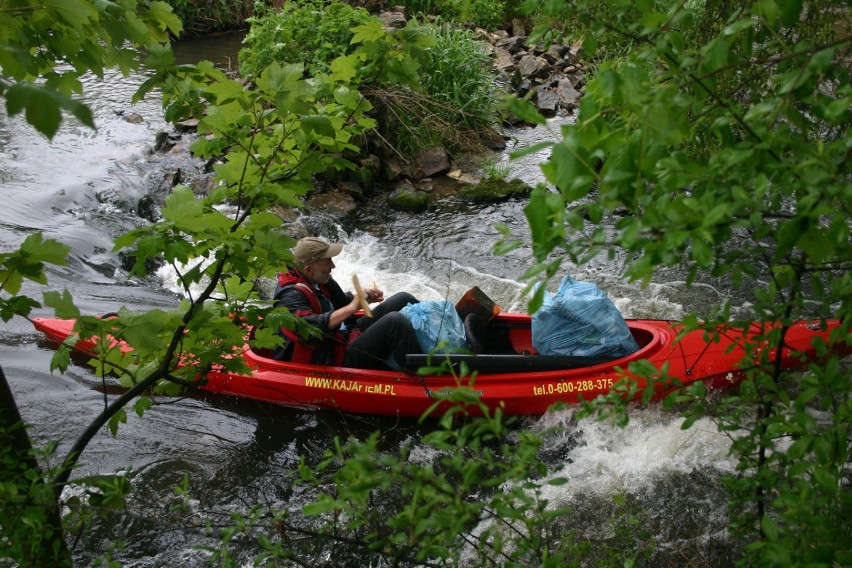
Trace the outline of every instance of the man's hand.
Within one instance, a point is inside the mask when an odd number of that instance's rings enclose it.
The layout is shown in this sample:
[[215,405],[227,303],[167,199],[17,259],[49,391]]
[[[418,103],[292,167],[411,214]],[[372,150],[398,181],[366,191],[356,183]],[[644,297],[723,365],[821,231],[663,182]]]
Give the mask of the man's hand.
[[375,288],[369,288],[364,290],[364,292],[366,299],[369,303],[382,302],[384,299],[384,294],[382,290]]

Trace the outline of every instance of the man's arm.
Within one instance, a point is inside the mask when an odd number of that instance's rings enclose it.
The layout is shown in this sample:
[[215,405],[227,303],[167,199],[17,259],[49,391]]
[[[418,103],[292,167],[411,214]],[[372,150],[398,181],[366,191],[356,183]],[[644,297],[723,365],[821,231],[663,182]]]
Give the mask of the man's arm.
[[349,303],[342,307],[337,309],[330,313],[327,325],[330,330],[335,330],[339,329],[341,324],[355,313],[360,307],[359,299],[355,296],[353,296]]

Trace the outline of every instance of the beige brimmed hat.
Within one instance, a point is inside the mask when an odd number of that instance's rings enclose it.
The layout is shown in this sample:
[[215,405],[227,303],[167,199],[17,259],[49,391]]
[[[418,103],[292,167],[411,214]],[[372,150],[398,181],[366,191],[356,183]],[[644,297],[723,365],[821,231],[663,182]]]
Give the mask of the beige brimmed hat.
[[324,258],[330,258],[336,256],[342,251],[343,245],[338,243],[329,243],[321,239],[312,237],[307,237],[298,241],[294,249],[294,258],[297,263],[303,266]]

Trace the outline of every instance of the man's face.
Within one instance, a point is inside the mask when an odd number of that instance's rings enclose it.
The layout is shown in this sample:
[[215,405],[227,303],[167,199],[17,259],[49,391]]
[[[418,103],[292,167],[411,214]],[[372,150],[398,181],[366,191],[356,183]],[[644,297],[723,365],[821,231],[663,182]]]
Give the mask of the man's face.
[[331,276],[331,272],[335,265],[331,258],[323,258],[304,266],[304,273],[310,281],[316,284],[323,284],[328,282]]

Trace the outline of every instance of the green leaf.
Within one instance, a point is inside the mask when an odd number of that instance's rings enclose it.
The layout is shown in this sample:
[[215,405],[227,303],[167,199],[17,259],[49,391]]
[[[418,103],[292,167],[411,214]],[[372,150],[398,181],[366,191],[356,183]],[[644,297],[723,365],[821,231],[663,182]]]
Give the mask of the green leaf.
[[535,154],[552,147],[554,143],[550,141],[546,141],[542,142],[539,142],[527,147],[512,151],[510,157],[513,161],[527,156]]
[[61,111],[66,110],[87,126],[94,128],[93,118],[90,110],[86,105],[52,89],[39,85],[24,83],[18,83],[13,85],[6,90],[6,106],[8,115],[13,116],[24,110],[26,121],[51,140],[58,130],[62,119]]
[[762,516],[760,521],[761,531],[766,538],[771,541],[777,540],[779,536],[779,530],[778,526],[774,520],[768,515]]
[[299,119],[305,131],[309,133],[314,133],[334,139],[336,135],[336,131],[329,118],[325,116],[313,115],[315,116],[301,116]]
[[45,305],[54,308],[56,317],[64,319],[74,319],[80,317],[80,313],[78,309],[74,304],[70,292],[66,289],[61,293],[54,291],[48,291],[43,294]]
[[660,30],[662,24],[667,23],[668,17],[664,14],[660,12],[655,12],[651,11],[644,14],[640,20],[643,27],[642,34],[650,34]]
[[143,417],[145,411],[146,411],[153,407],[153,403],[150,397],[146,396],[141,396],[134,404],[134,410],[139,417]]
[[581,145],[580,140],[581,135],[573,127],[566,135],[562,142],[554,145],[550,159],[542,168],[549,181],[555,184],[564,194],[566,201],[570,202],[585,197],[591,189],[597,175],[592,167],[592,158]]
[[45,0],[45,6],[60,20],[81,32],[84,27],[99,16],[91,3],[83,0]]
[[376,41],[382,39],[387,35],[383,28],[381,20],[377,18],[372,18],[366,23],[352,28],[353,36],[349,43],[354,44]]
[[546,119],[537,109],[533,104],[526,100],[515,97],[507,97],[502,101],[509,111],[522,120],[531,124],[546,124]]
[[138,350],[154,352],[164,348],[165,344],[159,333],[168,322],[168,315],[160,310],[151,310],[141,314],[128,314],[121,319],[123,324],[121,336],[129,345]]
[[70,247],[55,240],[51,239],[44,240],[41,233],[35,233],[26,237],[19,250],[30,258],[43,262],[59,266],[63,266],[67,265],[66,258],[71,249]]
[[110,433],[114,436],[116,436],[120,423],[127,423],[127,417],[126,412],[124,408],[120,408],[113,416],[111,416],[108,422],[108,426]]
[[65,373],[71,362],[71,353],[69,348],[64,345],[60,345],[51,359],[50,366],[50,372],[52,372],[59,369],[60,373]]
[[52,239],[44,240],[41,233],[33,233],[26,238],[18,250],[11,253],[0,254],[0,280],[2,287],[7,293],[15,294],[19,292],[24,279],[28,279],[41,284],[47,284],[47,279],[44,272],[44,264],[66,265],[65,258],[70,248]]
[[228,230],[235,222],[225,215],[215,210],[207,210],[208,206],[204,200],[197,199],[191,189],[181,186],[177,186],[174,191],[167,199],[162,212],[164,217],[173,223],[177,229],[191,233],[220,233]]
[[[179,37],[183,29],[183,24],[180,18],[175,14],[171,5],[167,2],[156,0],[150,3],[150,14],[154,21],[158,23],[160,29],[164,31],[168,30],[175,37]],[[157,41],[164,42],[169,40],[168,36],[157,38]]]
[[312,516],[320,515],[331,512],[339,508],[337,502],[327,495],[320,495],[316,501],[305,506],[302,510],[305,515]]
[[352,54],[338,57],[331,62],[330,67],[330,79],[335,82],[347,83],[356,77],[360,61],[357,55]]
[[738,34],[742,31],[754,27],[758,21],[750,17],[745,17],[747,18],[740,19],[727,26],[723,29],[722,34],[726,36],[733,36]]
[[[774,28],[774,25],[778,18],[779,12],[779,8],[777,2],[774,0],[759,0],[752,5],[752,13],[762,17],[770,27]],[[782,0],[785,2],[788,0]]]
[[728,42],[720,38],[718,38],[703,48],[703,60],[705,72],[714,72],[728,64],[729,48]]
[[[14,296],[6,300],[0,299],[0,317],[4,322],[8,322],[16,315],[28,317],[33,308],[37,308],[41,305],[33,299],[26,296]],[[0,279],[2,279],[2,271],[0,271]]]
[[784,0],[779,4],[780,10],[780,19],[785,26],[793,26],[799,22],[799,21],[803,6],[803,0]]
[[713,257],[713,250],[709,245],[700,238],[697,238],[692,241],[692,256],[696,263],[703,268],[708,268],[712,265]]

